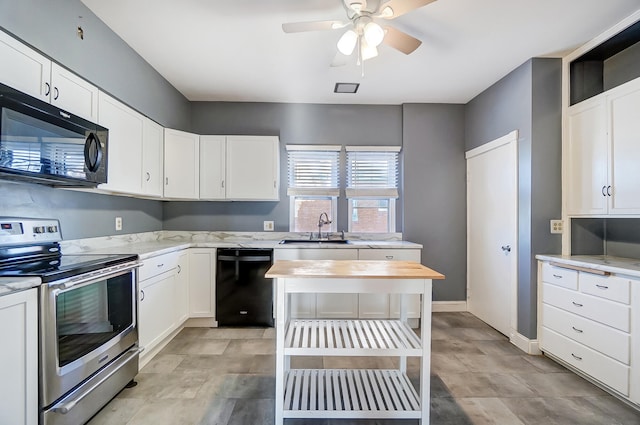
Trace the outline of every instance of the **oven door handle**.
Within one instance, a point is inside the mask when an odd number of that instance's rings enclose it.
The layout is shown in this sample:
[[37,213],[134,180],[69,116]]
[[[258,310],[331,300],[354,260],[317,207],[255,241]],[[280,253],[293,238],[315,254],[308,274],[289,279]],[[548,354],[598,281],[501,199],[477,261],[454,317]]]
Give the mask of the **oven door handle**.
[[122,265],[114,266],[85,275],[79,278],[78,277],[69,279],[58,283],[54,282],[51,286],[64,290],[98,280],[108,279],[116,275],[121,274],[135,268],[140,267],[140,262],[134,262],[126,263]]
[[123,367],[127,364],[130,359],[135,356],[140,354],[144,349],[136,346],[132,348],[124,354],[117,360],[119,363],[116,368],[85,391],[83,392],[77,397],[67,403],[55,407],[51,409],[54,412],[64,414],[69,413],[80,402],[87,396],[90,394],[102,384],[109,379]]

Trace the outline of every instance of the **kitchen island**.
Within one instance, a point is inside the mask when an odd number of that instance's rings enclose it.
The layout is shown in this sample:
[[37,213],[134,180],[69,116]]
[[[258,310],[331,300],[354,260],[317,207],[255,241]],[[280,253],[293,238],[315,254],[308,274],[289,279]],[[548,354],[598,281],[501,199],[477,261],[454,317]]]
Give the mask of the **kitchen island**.
[[[276,279],[276,387],[275,424],[282,425],[285,418],[397,419],[420,419],[421,424],[429,424],[431,321],[432,279],[444,279],[443,275],[418,263],[409,261],[319,260],[276,261],[265,276]],[[291,318],[289,297],[295,293],[390,293],[401,294],[400,320],[328,320],[320,319],[306,320]],[[291,356],[397,356],[399,366],[397,370],[341,369],[290,369]],[[405,302],[409,293],[422,295],[420,337],[407,324]],[[411,356],[420,357],[419,390],[415,389],[408,377],[406,359]]]

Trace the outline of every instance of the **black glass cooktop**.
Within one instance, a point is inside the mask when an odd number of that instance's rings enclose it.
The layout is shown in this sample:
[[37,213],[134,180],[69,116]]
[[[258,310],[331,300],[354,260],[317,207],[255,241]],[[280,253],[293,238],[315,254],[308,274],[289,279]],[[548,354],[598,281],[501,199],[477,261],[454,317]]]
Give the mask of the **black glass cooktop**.
[[137,255],[123,254],[80,254],[76,255],[63,255],[22,261],[9,264],[4,264],[0,269],[0,276],[8,277],[23,276],[36,276],[41,278],[43,283],[46,283],[98,270],[131,261],[137,260]]

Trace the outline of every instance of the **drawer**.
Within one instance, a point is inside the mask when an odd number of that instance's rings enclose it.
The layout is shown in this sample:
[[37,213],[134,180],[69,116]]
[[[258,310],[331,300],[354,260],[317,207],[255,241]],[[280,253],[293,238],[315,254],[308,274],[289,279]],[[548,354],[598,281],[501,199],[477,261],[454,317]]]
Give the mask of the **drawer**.
[[629,366],[630,354],[630,335],[612,328],[543,303],[542,306],[542,325],[552,330],[576,341],[584,345],[623,363]]
[[359,249],[359,260],[382,260],[411,261],[420,262],[421,256],[421,251],[417,249]]
[[578,271],[555,266],[545,262],[542,265],[542,279],[544,282],[564,287],[569,289],[578,290]]
[[569,290],[550,284],[544,283],[542,288],[543,292],[542,299],[543,302],[578,315],[618,329],[625,332],[630,332],[630,308],[622,304],[578,292]]
[[139,281],[142,281],[176,268],[178,263],[178,252],[173,252],[164,254],[147,259],[144,260],[139,270]]
[[579,276],[579,289],[581,292],[630,305],[630,280],[615,276],[603,276],[582,272]]
[[629,374],[630,370],[627,366],[559,334],[545,327],[542,327],[542,336],[541,347],[544,352],[555,356],[622,394],[628,397],[629,393]]

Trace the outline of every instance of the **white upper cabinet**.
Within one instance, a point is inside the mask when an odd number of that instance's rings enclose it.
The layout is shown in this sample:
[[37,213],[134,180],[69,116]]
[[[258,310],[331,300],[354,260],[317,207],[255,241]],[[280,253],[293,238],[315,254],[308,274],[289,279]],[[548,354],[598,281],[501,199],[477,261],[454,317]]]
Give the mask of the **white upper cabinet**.
[[99,110],[98,123],[109,129],[108,154],[108,168],[107,183],[99,186],[99,188],[113,192],[136,194],[142,194],[142,175],[141,170],[143,157],[142,152],[144,117],[125,105],[100,91],[99,98]]
[[163,193],[163,180],[164,128],[153,121],[145,117],[143,124],[142,159],[142,193],[152,197],[162,197]]
[[51,88],[50,84],[51,70],[51,62],[49,59],[18,41],[4,32],[0,30],[0,82],[11,87],[47,102],[49,101]]
[[226,166],[226,136],[200,136],[200,199],[207,200],[222,200],[226,198],[225,183],[226,176],[225,172]]
[[0,30],[0,81],[4,84],[42,100],[53,104],[68,112],[95,122],[97,118],[98,91],[96,87],[27,46],[16,40]]
[[199,199],[199,135],[171,129],[165,129],[164,152],[164,197],[172,199]]
[[638,165],[640,161],[640,78],[592,98],[569,108],[567,121],[568,141],[567,149],[568,160],[567,215],[640,215],[640,191]]
[[279,200],[279,140],[277,136],[227,136],[226,153],[226,198],[232,200]]

